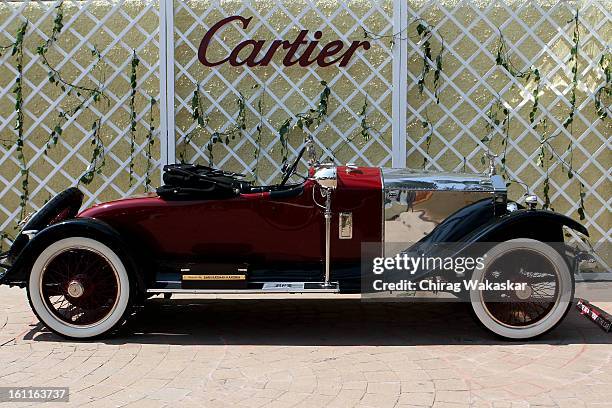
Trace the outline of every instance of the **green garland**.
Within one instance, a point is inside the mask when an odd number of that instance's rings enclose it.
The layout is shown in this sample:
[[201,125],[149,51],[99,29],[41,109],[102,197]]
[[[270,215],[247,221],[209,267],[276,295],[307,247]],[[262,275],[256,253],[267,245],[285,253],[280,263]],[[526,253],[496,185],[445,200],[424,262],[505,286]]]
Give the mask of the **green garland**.
[[235,119],[234,124],[224,131],[218,131],[209,132],[207,128],[209,121],[209,115],[205,114],[201,101],[200,88],[198,83],[194,91],[191,102],[192,118],[196,124],[195,128],[185,136],[182,150],[179,154],[180,161],[184,163],[186,159],[186,149],[196,134],[205,133],[209,134],[208,140],[204,146],[208,153],[209,165],[214,167],[214,153],[213,148],[215,144],[222,143],[228,145],[238,137],[240,138],[246,129],[246,101],[244,96],[240,91],[236,102],[238,109]]
[[[319,99],[316,107],[295,115],[295,119],[290,117],[284,120],[278,129],[277,132],[281,145],[282,165],[284,166],[288,160],[288,137],[289,133],[292,128],[299,128],[304,134],[306,130],[311,131],[311,126],[315,123],[317,128],[328,114],[329,99],[331,94],[331,90],[326,81],[321,81],[320,83],[323,87],[323,89],[319,95]],[[294,126],[293,124],[294,120],[296,120]]]
[[[49,136],[44,153],[47,154],[49,149],[56,145],[63,132],[63,128],[69,119],[87,107],[90,101],[97,103],[104,99],[110,106],[110,100],[104,92],[102,88],[102,84],[92,87],[84,86],[72,83],[64,78],[58,69],[53,66],[48,60],[47,55],[52,45],[56,43],[64,27],[63,21],[64,17],[62,0],[55,8],[56,12],[54,22],[51,34],[45,42],[37,48],[36,52],[40,56],[42,64],[47,68],[49,82],[59,87],[63,93],[67,91],[67,95],[75,94],[79,101],[75,106],[67,109],[60,109],[57,120]],[[92,56],[96,57],[96,62],[93,67],[92,71],[96,70],[100,65],[102,58],[100,53],[94,45],[91,51]]]
[[[578,85],[579,51],[580,40],[579,11],[576,10],[575,16],[567,22],[573,24],[572,46],[570,50],[570,58],[568,62],[571,66],[572,80],[570,95],[570,111],[561,126],[569,130],[571,136],[566,150],[569,155],[569,162],[564,161],[549,142],[561,133],[547,137],[546,129],[542,134],[537,164],[545,170],[545,177],[543,185],[544,208],[549,208],[551,204],[550,195],[550,178],[549,169],[551,163],[547,163],[545,151],[550,151],[549,162],[556,158],[566,172],[568,179],[572,179],[574,175],[573,164],[573,123],[575,114],[577,110],[577,100],[576,93]],[[539,105],[539,99],[541,91],[541,76],[538,68],[532,67],[525,71],[521,71],[514,66],[508,56],[509,51],[501,30],[497,51],[496,64],[503,67],[512,77],[523,79],[527,82],[532,78],[534,83],[533,102],[529,115],[529,120],[535,130],[539,123],[546,127],[546,118],[536,122]],[[586,219],[584,203],[585,196],[583,183],[579,181],[579,207],[577,211],[581,220]],[[505,158],[507,146],[508,132],[508,126],[506,126],[504,146],[504,156],[502,160],[505,170]],[[595,93],[595,101],[599,116],[602,117],[601,106],[601,100],[597,98],[599,92]],[[605,92],[605,84],[601,89]],[[609,83],[608,76],[605,83]]]
[[354,133],[343,141],[338,147],[331,152],[332,156],[336,159],[340,149],[346,146],[351,143],[353,143],[356,136],[360,134],[361,138],[359,145],[361,146],[369,141],[372,137],[372,133],[380,134],[380,132],[372,127],[369,122],[369,107],[367,94],[364,98],[363,104],[358,113],[359,121],[360,125],[360,129],[359,133]]
[[155,142],[154,133],[155,135],[154,116],[153,112],[156,102],[155,98],[151,97],[150,100],[149,118],[148,123],[148,129],[146,137],[146,156],[145,183],[144,188],[147,193],[150,189],[151,185],[151,174],[153,163],[152,149]]
[[534,125],[539,107],[539,100],[541,92],[541,77],[539,69],[532,67],[523,71],[518,69],[512,62],[509,56],[509,48],[500,29],[496,58],[496,64],[502,67],[512,76],[518,79],[524,79],[527,84],[533,77],[534,89],[532,93],[533,101],[529,116],[530,123],[537,127],[537,123]]
[[[48,69],[48,81],[57,86],[69,96],[75,94],[79,102],[73,107],[66,109],[61,108],[56,122],[46,144],[44,153],[47,154],[49,149],[56,145],[63,132],[63,128],[69,119],[84,110],[90,108],[90,102],[96,104],[103,100],[110,106],[110,99],[103,90],[104,79],[100,80],[95,86],[83,86],[69,81],[64,78],[59,70],[50,63],[47,57],[50,47],[55,44],[63,28],[63,1],[57,5],[53,28],[51,34],[47,40],[37,48],[37,53],[40,57],[42,64]],[[92,133],[91,143],[94,147],[89,165],[85,172],[79,179],[79,183],[90,184],[96,174],[101,174],[105,161],[104,145],[100,137],[101,119],[95,119],[91,125]],[[91,55],[97,59],[91,71],[97,70],[103,60],[101,54],[95,46],[91,50]]]
[[432,124],[429,119],[427,108],[425,111],[425,120],[422,121],[421,124],[422,129],[428,129],[428,130],[425,136],[425,154],[423,155],[423,159],[422,168],[425,169],[427,165],[434,129]]
[[181,163],[185,163],[187,146],[189,146],[194,135],[200,132],[205,132],[210,117],[204,113],[200,98],[200,91],[199,84],[197,84],[191,100],[191,114],[192,118],[196,124],[196,127],[184,137],[183,148],[179,154],[179,159]]
[[80,178],[79,182],[87,185],[92,182],[96,174],[101,174],[105,161],[105,147],[100,137],[101,119],[99,119],[92,124],[92,138],[91,143],[93,146],[93,150],[89,165],[85,173]]
[[[498,133],[497,128],[502,125],[503,135],[501,140],[501,144],[503,148],[502,156],[500,160],[502,165],[501,174],[509,180],[506,164],[507,152],[509,144],[511,118],[509,109],[504,104],[501,98],[498,96],[487,112],[487,121],[485,127],[489,133],[480,141],[486,145],[488,153],[492,153],[491,144]],[[481,164],[486,166],[487,164],[485,156],[481,156]]]
[[245,97],[240,91],[238,97],[235,101],[238,109],[234,124],[230,128],[225,131],[216,131],[211,134],[209,139],[205,146],[209,153],[209,166],[214,166],[213,146],[218,143],[225,143],[225,145],[229,145],[231,141],[234,141],[237,137],[241,138],[243,133],[246,129],[246,106]]
[[604,120],[609,117],[611,109],[610,107],[610,103],[606,103],[612,96],[612,69],[610,61],[612,58],[612,54],[608,52],[604,52],[600,58],[599,65],[603,72],[604,73],[605,83],[598,88],[595,93],[594,98],[597,113],[600,119]]
[[130,74],[130,96],[129,100],[130,118],[130,127],[129,131],[130,135],[130,144],[129,167],[129,186],[132,186],[134,178],[134,160],[136,141],[136,136],[137,116],[135,108],[135,101],[137,90],[137,71],[140,61],[136,54],[136,50],[133,50],[132,57],[130,65],[131,69]]
[[[432,53],[431,42],[430,40],[433,35],[433,27],[425,20],[421,18],[416,18],[409,22],[406,28],[399,32],[387,35],[376,34],[362,27],[363,35],[364,39],[378,40],[389,39],[389,44],[392,48],[398,40],[404,40],[408,38],[418,38],[422,55],[422,69],[418,80],[417,80],[419,92],[422,95],[425,85],[427,76],[431,69],[431,65],[434,64],[434,79],[433,84],[436,103],[439,103],[439,90],[441,75],[443,68],[443,54],[445,49],[444,38],[440,36],[441,48],[434,61]],[[404,33],[409,31],[412,23],[416,23],[416,37],[409,35],[403,36]]]
[[548,127],[547,124],[547,120],[543,118],[541,129],[542,127],[542,137],[540,141],[540,145],[539,152],[536,164],[537,166],[542,168],[545,172],[545,178],[543,184],[543,194],[544,200],[543,209],[547,209],[551,208],[550,191],[550,161],[553,157],[551,156],[547,161],[546,156],[547,149],[546,148],[546,136]]
[[[24,101],[23,89],[24,75],[24,41],[29,22],[26,20],[19,25],[15,37],[15,41],[7,45],[0,46],[0,56],[6,51],[11,49],[11,56],[15,58],[17,74],[12,92],[15,99],[15,109],[16,117],[13,129],[16,133],[16,140],[3,140],[3,143],[14,143],[16,150],[17,159],[19,160],[21,178],[20,209],[18,220],[13,228],[16,232],[19,223],[26,217],[27,206],[30,194],[29,187],[29,170],[28,161],[25,155],[24,148],[24,141],[25,137],[23,105]],[[0,231],[0,248],[2,248],[3,242],[12,237],[7,231]]]
[[570,94],[570,111],[562,126],[570,131],[571,138],[568,144],[567,150],[569,153],[569,164],[567,172],[568,179],[573,178],[573,148],[572,144],[573,132],[573,123],[576,110],[576,92],[578,85],[579,44],[580,42],[579,19],[579,13],[577,9],[574,19],[567,21],[574,24],[573,37],[573,44],[570,53],[570,58],[568,62],[572,67],[572,82]]
[[[266,94],[266,89],[263,85],[259,98],[257,100],[257,111],[259,118],[259,122],[256,127],[255,136],[255,148],[254,152],[253,157],[255,161],[255,165],[253,171],[253,182],[257,183],[259,176],[259,167],[261,152],[261,146],[263,135],[263,129],[265,116],[263,110],[264,103],[264,99]],[[259,88],[258,84],[253,85],[253,89]]]
[[23,44],[28,25],[26,20],[20,27],[17,33],[15,42],[13,47],[12,54],[16,58],[17,72],[18,72],[13,90],[15,98],[15,110],[17,117],[15,123],[14,129],[17,133],[17,137],[16,146],[17,156],[21,166],[22,186],[22,192],[20,196],[20,209],[19,223],[26,217],[26,210],[29,198],[29,171],[28,162],[24,153],[24,139],[23,84],[24,75],[23,68],[23,59],[24,55],[23,48]]
[[361,109],[358,114],[360,118],[360,133],[363,142],[368,142],[371,138],[371,131],[372,129],[368,122],[368,99],[366,94],[364,101]]

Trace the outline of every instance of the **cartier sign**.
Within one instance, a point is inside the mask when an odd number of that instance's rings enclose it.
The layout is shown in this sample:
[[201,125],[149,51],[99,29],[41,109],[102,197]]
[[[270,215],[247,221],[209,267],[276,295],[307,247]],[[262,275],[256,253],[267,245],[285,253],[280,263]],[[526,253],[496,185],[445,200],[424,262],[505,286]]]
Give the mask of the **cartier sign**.
[[[276,55],[284,56],[281,63],[287,67],[297,65],[305,67],[315,64],[321,67],[326,67],[336,64],[345,68],[358,49],[368,50],[371,46],[368,41],[356,41],[346,44],[340,40],[334,40],[318,46],[323,35],[321,31],[315,31],[313,35],[314,40],[308,40],[309,30],[301,30],[294,40],[277,39],[272,41],[257,39],[248,39],[237,44],[228,55],[220,59],[213,59],[207,54],[215,35],[220,33],[231,24],[237,24],[243,29],[247,29],[253,17],[230,16],[214,24],[202,39],[199,47],[198,58],[203,65],[213,67],[228,63],[233,66],[241,66],[245,65],[249,67],[267,66]],[[300,53],[300,47],[304,48]]]

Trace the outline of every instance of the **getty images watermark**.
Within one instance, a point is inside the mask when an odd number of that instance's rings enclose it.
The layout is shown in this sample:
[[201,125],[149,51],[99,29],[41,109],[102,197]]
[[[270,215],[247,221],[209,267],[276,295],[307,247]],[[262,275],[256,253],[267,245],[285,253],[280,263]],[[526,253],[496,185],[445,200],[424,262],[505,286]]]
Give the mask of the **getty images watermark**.
[[0,387],[0,402],[22,402],[20,403],[31,402],[37,403],[46,402],[69,402],[69,387]]
[[[589,298],[612,301],[612,273],[604,261],[597,273],[585,272],[576,248],[564,243],[546,243],[535,241],[514,240],[509,242],[465,243],[419,243],[362,244],[361,285],[362,300],[415,300],[470,301],[476,291],[485,302],[507,302],[546,303],[554,300],[564,279],[573,279],[576,283],[576,295],[589,291]],[[600,251],[597,255],[604,259],[609,259],[607,251]]]
[[478,290],[525,290],[528,282],[513,282],[509,280],[501,281],[480,281],[476,279],[464,279],[454,282],[437,279],[426,279],[415,281],[408,279],[403,279],[388,281],[382,276],[386,273],[405,274],[414,276],[421,271],[432,271],[452,273],[459,277],[464,276],[466,272],[483,270],[485,266],[485,257],[456,257],[426,256],[422,255],[412,256],[403,252],[392,257],[374,257],[372,273],[380,278],[372,281],[372,287],[376,292],[395,291],[415,291],[448,292],[459,293],[463,291]]

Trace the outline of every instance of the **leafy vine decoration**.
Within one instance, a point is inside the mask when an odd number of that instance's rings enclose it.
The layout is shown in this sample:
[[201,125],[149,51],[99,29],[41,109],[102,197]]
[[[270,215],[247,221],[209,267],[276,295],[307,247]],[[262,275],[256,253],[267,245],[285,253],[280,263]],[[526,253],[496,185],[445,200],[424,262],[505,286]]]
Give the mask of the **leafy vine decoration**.
[[[59,69],[53,66],[50,62],[47,55],[52,46],[56,43],[64,27],[63,21],[64,17],[63,6],[63,0],[55,7],[56,11],[52,31],[47,40],[37,48],[36,52],[40,57],[42,63],[48,70],[48,78],[49,82],[56,85],[69,96],[74,94],[78,99],[78,103],[71,107],[67,108],[60,108],[56,122],[46,144],[45,155],[51,147],[56,145],[63,132],[64,127],[68,120],[83,110],[89,107],[91,102],[97,103],[104,99],[110,106],[110,98],[104,93],[102,80],[97,85],[89,86],[85,86],[70,82],[63,77]],[[92,72],[99,69],[102,60],[102,56],[95,46],[91,50],[91,54],[96,60],[92,67]]]
[[[5,45],[0,45],[0,57],[8,50],[11,50],[11,56],[15,59],[17,74],[15,80],[14,86],[10,92],[14,95],[15,101],[14,107],[16,117],[13,129],[16,133],[16,140],[1,140],[8,147],[7,143],[14,144],[17,158],[19,162],[21,181],[21,192],[19,198],[20,202],[19,205],[20,209],[17,222],[12,228],[17,232],[18,225],[26,218],[26,211],[30,193],[29,190],[29,171],[28,160],[25,155],[24,148],[24,140],[25,136],[23,107],[24,101],[23,85],[24,77],[24,42],[29,23],[27,20],[19,25],[15,35],[15,39],[12,43]],[[0,231],[0,251],[6,239],[14,240],[13,236],[5,231]]]
[[598,88],[595,93],[594,98],[596,110],[600,119],[604,120],[610,116],[610,103],[606,103],[612,96],[612,69],[611,65],[612,53],[606,50],[602,55],[599,62],[599,66],[604,73],[605,83]]
[[204,109],[201,100],[201,93],[199,83],[194,90],[191,102],[191,115],[197,126],[184,137],[183,148],[179,154],[180,161],[184,163],[186,159],[186,149],[191,143],[194,136],[201,133],[210,134],[204,147],[208,152],[208,159],[210,167],[214,166],[214,153],[213,148],[216,143],[224,143],[228,146],[231,141],[241,137],[246,129],[246,99],[241,91],[235,101],[238,109],[234,122],[229,128],[224,131],[217,130],[211,132],[208,130],[209,116]]
[[423,156],[422,169],[425,169],[429,160],[428,160],[432,139],[434,130],[433,125],[430,121],[428,111],[426,108],[424,115],[424,120],[421,121],[421,125],[422,129],[427,129],[427,132],[425,136],[425,153]]
[[519,70],[513,63],[509,55],[510,51],[502,32],[500,29],[496,58],[496,64],[502,67],[512,76],[518,79],[524,79],[527,84],[532,77],[534,88],[532,92],[533,101],[529,116],[530,123],[536,128],[538,123],[535,123],[539,107],[539,100],[541,92],[541,77],[539,69],[535,67],[530,67],[526,70]]
[[[506,161],[507,150],[509,143],[509,136],[511,122],[510,111],[499,95],[493,103],[492,103],[487,112],[487,121],[485,126],[488,132],[488,134],[480,141],[486,145],[488,154],[492,154],[491,144],[497,134],[502,134],[501,143],[503,151],[500,161],[502,165],[501,173],[506,179],[510,180],[507,170]],[[486,166],[486,160],[485,156],[481,156],[481,164]],[[501,128],[501,132],[497,131]]]
[[[541,124],[544,128],[541,133],[540,145],[537,163],[545,172],[543,187],[544,208],[550,208],[551,204],[550,193],[550,161],[556,159],[566,171],[568,179],[572,179],[574,175],[573,164],[573,122],[577,107],[577,98],[580,36],[579,12],[577,9],[574,17],[566,23],[573,24],[572,44],[568,63],[571,67],[570,110],[562,125],[570,134],[570,140],[566,150],[569,157],[569,161],[564,160],[555,150],[550,142],[562,132],[549,136],[545,117],[536,123],[539,106],[539,100],[542,88],[540,70],[534,67],[521,71],[514,65],[509,57],[509,48],[500,29],[497,51],[496,64],[502,67],[512,76],[518,79],[523,79],[527,82],[533,79],[533,89],[532,93],[533,101],[532,107],[529,113],[529,120],[535,130]],[[581,220],[586,219],[584,203],[585,194],[583,183],[579,181],[579,207],[577,211]],[[504,129],[506,133],[502,163],[505,170],[505,159],[509,134],[507,125]],[[595,98],[596,106],[601,117],[601,105],[598,100],[596,91]],[[602,95],[605,91],[605,83],[601,88]],[[551,155],[545,155],[546,150]],[[602,57],[604,65],[606,59]],[[607,78],[606,84],[610,83]]]
[[360,118],[360,133],[362,140],[362,142],[366,142],[370,140],[371,136],[372,128],[368,122],[368,99],[366,94],[364,102],[358,114]]
[[[257,183],[259,176],[259,167],[261,152],[261,147],[263,135],[263,129],[265,116],[264,114],[263,107],[265,102],[266,90],[265,84],[261,90],[260,96],[257,100],[257,110],[259,121],[256,127],[255,134],[255,149],[253,153],[253,157],[255,161],[255,165],[253,171],[253,181]],[[253,89],[259,88],[258,84],[253,85]]]
[[372,137],[372,133],[379,134],[381,133],[371,125],[369,121],[369,112],[370,108],[367,95],[364,97],[364,101],[358,113],[359,123],[359,133],[353,133],[348,137],[344,139],[342,143],[331,152],[331,155],[336,159],[338,155],[340,150],[345,147],[354,142],[357,135],[361,136],[359,143],[359,146],[362,146],[369,141]]
[[[423,97],[425,87],[428,74],[433,68],[434,72],[433,87],[433,96],[436,104],[440,105],[440,80],[443,69],[444,37],[440,36],[440,49],[434,61],[432,54],[431,40],[433,36],[433,27],[423,20],[417,20],[416,32],[419,39],[422,63],[421,73],[417,81],[418,90],[420,97]],[[429,112],[428,105],[425,105],[424,113],[421,122],[422,129],[427,130],[424,136],[425,140],[425,153],[423,156],[422,168],[425,169],[429,161],[429,154],[434,132],[434,127],[429,117]]]
[[86,185],[90,184],[93,180],[96,174],[101,174],[103,168],[105,164],[105,147],[100,136],[101,118],[93,122],[91,130],[91,143],[93,147],[92,154],[88,168],[78,181]]
[[[440,105],[440,89],[443,70],[443,63],[445,48],[444,38],[441,34],[437,34],[440,40],[440,48],[434,59],[432,48],[432,40],[435,28],[422,18],[415,18],[407,24],[407,25],[402,31],[388,35],[375,34],[363,28],[364,38],[375,40],[389,39],[390,46],[394,46],[398,40],[412,39],[418,42],[421,60],[421,70],[417,80],[417,87],[420,98],[424,96],[428,76],[433,70],[433,79],[432,83],[433,97],[436,104]],[[427,166],[429,153],[434,132],[434,127],[429,118],[428,106],[424,105],[424,113],[420,116],[421,129],[428,129],[423,136],[425,145],[425,152],[422,166],[423,170]],[[410,34],[411,27],[416,24],[415,31],[415,35]]]
[[284,120],[278,129],[277,132],[281,146],[282,163],[283,167],[287,163],[289,151],[288,144],[288,136],[291,129],[296,128],[300,129],[304,133],[310,131],[312,126],[318,127],[327,115],[328,111],[329,101],[331,93],[331,89],[326,81],[320,81],[320,83],[323,87],[323,89],[319,95],[319,97],[316,107],[295,115],[295,119],[291,117]]
[[27,20],[19,27],[13,47],[12,54],[16,59],[17,71],[18,73],[15,82],[13,93],[15,97],[15,104],[16,120],[14,129],[17,133],[16,149],[17,153],[17,157],[21,165],[22,187],[22,192],[20,196],[20,208],[19,223],[25,218],[27,205],[29,197],[29,171],[28,162],[24,153],[24,121],[23,104],[24,100],[23,91],[23,82],[24,78],[23,65],[23,56],[24,58],[23,46],[24,40],[28,25]]
[[156,105],[156,101],[154,97],[150,97],[149,109],[148,128],[146,136],[146,157],[145,182],[144,188],[146,192],[150,191],[151,187],[151,172],[153,168],[153,155],[152,150],[155,143],[155,139],[154,112],[154,106]]
[[179,159],[181,163],[185,163],[186,157],[186,149],[190,144],[193,136],[199,132],[206,132],[206,127],[209,121],[209,116],[204,113],[200,97],[200,86],[197,84],[191,100],[191,116],[197,126],[192,131],[185,135],[181,152],[179,154]]
[[433,27],[423,20],[418,20],[416,31],[419,38],[420,47],[422,55],[422,66],[421,73],[418,79],[417,84],[420,96],[423,95],[425,85],[428,74],[433,68],[434,72],[434,78],[433,82],[434,96],[437,105],[440,103],[439,94],[440,80],[443,69],[444,37],[440,36],[441,40],[440,50],[434,60],[432,54],[431,39],[433,36]]
[[547,134],[548,128],[547,121],[545,118],[542,122],[542,137],[540,141],[540,146],[536,165],[540,167],[545,171],[545,178],[543,182],[543,193],[544,201],[543,208],[546,209],[551,208],[550,191],[550,162],[554,157],[551,153],[550,156],[547,160],[547,153],[549,145],[547,145]]
[[[574,24],[573,35],[573,42],[568,63],[571,64],[572,79],[570,95],[570,110],[567,117],[561,126],[569,130],[571,136],[573,137],[573,125],[576,108],[576,93],[578,85],[579,46],[580,42],[579,17],[579,13],[577,9],[574,19],[567,21]],[[573,178],[573,152],[572,139],[570,139],[567,149],[569,153],[569,164],[567,172],[567,175],[569,179]],[[583,219],[584,214],[580,213],[581,219]]]
[[130,127],[129,131],[130,135],[130,144],[129,167],[129,186],[132,186],[134,179],[134,160],[136,141],[137,113],[136,114],[135,103],[138,83],[137,76],[137,69],[140,63],[140,61],[136,53],[136,50],[133,50],[130,66],[130,96],[129,100],[130,120]]
[[[16,141],[3,140],[3,142],[10,142],[15,144],[17,158],[19,162],[20,168],[22,190],[20,196],[20,210],[17,225],[25,218],[29,195],[29,169],[28,162],[24,152],[24,115],[23,111],[24,97],[23,91],[24,71],[23,61],[24,55],[24,42],[29,22],[26,20],[19,25],[16,33],[14,42],[7,45],[0,46],[0,57],[6,50],[11,49],[11,56],[15,58],[17,74],[12,92],[16,101],[14,106],[16,117],[13,129],[16,133]],[[8,238],[8,236],[3,236],[2,240]]]

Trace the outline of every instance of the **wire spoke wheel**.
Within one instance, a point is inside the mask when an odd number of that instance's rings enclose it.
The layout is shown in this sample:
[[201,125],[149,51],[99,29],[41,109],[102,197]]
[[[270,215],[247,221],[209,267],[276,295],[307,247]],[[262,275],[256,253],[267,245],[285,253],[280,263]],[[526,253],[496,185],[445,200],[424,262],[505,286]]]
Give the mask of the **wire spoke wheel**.
[[42,274],[41,295],[49,311],[66,323],[79,326],[86,326],[94,324],[106,318],[115,306],[119,297],[119,277],[112,264],[100,253],[88,248],[71,248],[56,254],[47,264]]
[[127,318],[128,305],[130,301],[130,280],[123,262],[111,248],[99,241],[83,237],[73,237],[59,240],[45,248],[35,261],[29,278],[28,293],[33,310],[42,322],[54,332],[69,338],[91,338],[107,333],[120,325]]
[[487,252],[483,268],[474,270],[472,279],[485,284],[492,284],[484,289],[470,289],[470,300],[475,316],[485,328],[500,336],[511,339],[530,339],[541,335],[553,329],[563,318],[569,309],[574,292],[574,281],[566,260],[560,252],[549,244],[531,239],[522,238],[511,240],[497,244]]
[[501,324],[511,327],[524,327],[537,323],[550,313],[559,297],[559,284],[558,271],[550,260],[536,251],[528,249],[519,249],[509,251],[496,259],[484,273],[484,279],[489,282],[496,283],[503,283],[508,281],[523,285],[524,289],[518,290],[494,291],[481,291],[482,300],[486,309],[491,316]]

